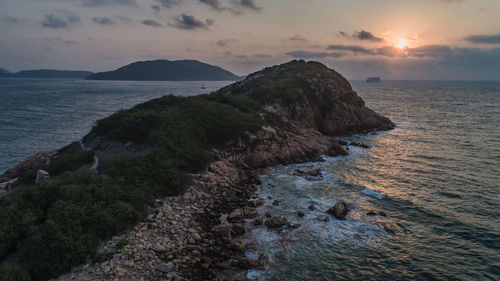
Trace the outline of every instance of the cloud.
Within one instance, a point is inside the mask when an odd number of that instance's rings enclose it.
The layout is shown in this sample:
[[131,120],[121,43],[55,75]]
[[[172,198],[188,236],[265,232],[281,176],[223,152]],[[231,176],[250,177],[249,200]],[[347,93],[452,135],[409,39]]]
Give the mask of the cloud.
[[362,30],[360,32],[356,32],[352,35],[354,39],[371,41],[376,42],[380,42],[384,41],[383,39],[375,36],[370,32]]
[[205,22],[202,21],[195,18],[194,16],[185,14],[181,14],[180,16],[175,17],[171,23],[168,23],[169,26],[179,29],[187,30],[206,29],[215,23],[214,20],[210,19],[206,19]]
[[74,41],[64,39],[60,37],[52,37],[50,38],[44,38],[45,41],[59,42],[65,44],[72,45],[77,43]]
[[95,7],[111,5],[122,5],[134,7],[138,7],[136,0],[77,0],[79,1],[81,5],[86,6]]
[[130,17],[122,16],[112,16],[115,18],[126,24],[133,24],[134,22],[135,21],[129,18]]
[[253,57],[260,59],[272,59],[273,57],[273,56],[266,54],[255,54]]
[[434,0],[432,1],[446,3],[448,4],[453,3],[457,3],[466,1],[468,0]]
[[336,57],[340,57],[344,56],[344,54],[335,52],[318,52],[302,50],[297,50],[295,51],[287,52],[286,55],[296,58],[301,58],[306,59],[317,58]]
[[377,37],[370,32],[363,30],[362,30],[358,32],[355,32],[351,35],[343,31],[340,31],[339,34],[343,37],[350,39],[358,40],[362,40],[376,42],[382,42],[385,40],[384,39]]
[[55,29],[62,28],[68,29],[71,25],[75,25],[77,24],[81,21],[80,17],[71,12],[61,10],[56,14],[51,14],[45,15],[43,21],[42,19],[41,23],[43,27]]
[[7,24],[16,24],[21,22],[21,20],[15,17],[4,15],[0,18],[0,22]]
[[255,2],[255,0],[233,0],[232,2],[236,5],[241,7],[253,10],[259,12],[262,10],[262,7],[257,6]]
[[327,50],[347,51],[350,51],[356,53],[370,53],[370,50],[367,49],[361,46],[353,45],[328,45]]
[[217,41],[216,43],[218,46],[225,47],[232,43],[238,42],[238,40],[233,38],[229,38],[225,39],[222,39]]
[[213,9],[218,11],[222,11],[226,9],[226,8],[222,6],[219,0],[197,0],[200,2],[206,5],[207,5]]
[[309,41],[305,38],[299,35],[294,35],[296,36],[291,37],[286,40],[291,41],[297,41],[305,42]]
[[151,5],[151,9],[155,12],[153,13],[159,13],[161,9],[159,5]]
[[500,44],[500,34],[496,34],[494,35],[471,35],[466,37],[465,40],[471,43],[475,43],[494,44]]
[[452,55],[453,51],[449,46],[443,45],[425,45],[427,46],[422,46],[414,48],[409,48],[408,50],[408,54],[409,56],[418,57],[440,57],[448,55]]
[[455,50],[448,46],[444,45],[426,45],[414,48],[399,49],[393,46],[385,46],[377,48],[366,48],[356,45],[331,45],[326,48],[327,52],[320,52],[303,50],[299,50],[286,53],[287,55],[298,58],[311,58],[340,57],[346,57],[358,54],[360,54],[366,57],[372,56],[385,57],[429,58],[436,58],[449,56],[454,54]]
[[147,26],[157,27],[161,27],[164,26],[160,23],[159,23],[156,21],[149,19],[145,20],[143,20],[142,23],[143,24]]
[[97,24],[104,25],[112,25],[116,24],[116,21],[108,17],[92,17],[92,21]]
[[169,9],[179,5],[183,3],[183,0],[156,0],[161,6],[161,7]]

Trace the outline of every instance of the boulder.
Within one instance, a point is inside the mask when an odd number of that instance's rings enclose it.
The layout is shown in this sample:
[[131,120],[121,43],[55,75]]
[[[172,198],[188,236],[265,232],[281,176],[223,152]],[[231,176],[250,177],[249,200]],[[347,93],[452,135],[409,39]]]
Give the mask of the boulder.
[[265,225],[269,228],[279,228],[288,225],[288,222],[286,218],[281,216],[275,216],[265,222]]
[[372,211],[370,211],[366,213],[368,216],[375,216],[376,214],[376,212]]
[[318,216],[317,219],[318,221],[322,221],[326,222],[330,220],[329,219],[327,216],[321,215],[323,216]]
[[277,206],[283,201],[279,200],[274,200],[272,204],[272,205]]
[[297,213],[298,218],[299,217],[304,217],[305,215],[303,212],[299,211]]
[[239,236],[245,234],[245,225],[241,223],[234,223],[232,226],[232,234],[235,236]]
[[235,209],[227,218],[228,221],[232,222],[242,220],[244,218],[244,214],[242,209]]
[[349,206],[345,202],[341,201],[338,201],[333,207],[327,210],[327,214],[328,213],[332,215],[336,218],[340,220],[343,220],[347,214],[349,210]]
[[47,171],[43,170],[38,170],[35,182],[36,186],[37,185],[41,184],[47,181],[50,177],[49,173]]
[[263,223],[263,219],[261,218],[257,218],[253,220],[253,225],[257,226],[258,225],[262,225]]
[[321,180],[322,178],[321,170],[313,167],[311,166],[307,166],[309,167],[305,167],[297,169],[293,172],[293,175],[302,177],[309,181],[312,181]]
[[309,205],[311,206],[308,206],[308,209],[312,211],[313,211],[317,208],[313,205]]
[[256,208],[252,207],[245,207],[243,210],[244,219],[245,218],[254,218],[259,215],[259,214]]

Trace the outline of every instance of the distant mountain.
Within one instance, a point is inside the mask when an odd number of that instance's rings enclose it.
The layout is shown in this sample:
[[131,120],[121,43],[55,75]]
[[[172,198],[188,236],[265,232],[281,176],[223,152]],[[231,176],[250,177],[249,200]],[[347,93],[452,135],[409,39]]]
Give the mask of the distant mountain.
[[214,81],[237,80],[241,78],[228,71],[216,66],[211,65],[194,60],[179,60],[175,61],[163,60],[155,60],[153,61],[146,61],[136,62],[117,69],[113,71],[97,73],[85,78],[91,80],[127,80],[150,81]]
[[38,70],[24,70],[14,73],[8,75],[8,77],[19,78],[84,78],[94,73],[87,71],[77,71],[59,70],[55,70],[42,69]]
[[0,67],[0,74],[10,74],[11,72],[5,69]]

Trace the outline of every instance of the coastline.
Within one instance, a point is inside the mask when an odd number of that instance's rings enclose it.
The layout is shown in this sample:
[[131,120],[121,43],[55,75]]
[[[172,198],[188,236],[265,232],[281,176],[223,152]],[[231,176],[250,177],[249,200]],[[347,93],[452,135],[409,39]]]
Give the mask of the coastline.
[[[320,156],[326,154],[333,156],[345,153],[338,140],[306,129],[303,134],[289,135],[286,141],[289,145],[280,150],[255,153],[247,153],[244,146],[230,151],[211,151],[219,159],[212,163],[206,173],[193,175],[193,179],[182,195],[158,199],[155,202],[156,208],[151,210],[146,220],[125,233],[115,236],[100,246],[100,252],[115,252],[110,260],[96,265],[86,264],[54,280],[161,280],[165,278],[169,280],[245,280],[245,271],[256,268],[264,269],[268,258],[267,253],[262,252],[257,259],[249,259],[245,254],[246,249],[251,246],[239,237],[250,229],[255,219],[268,220],[255,209],[263,198],[255,198],[255,192],[260,184],[260,175],[265,174],[268,166],[320,161]],[[261,135],[254,139],[259,141],[271,139],[272,133],[266,137]],[[120,241],[129,241],[122,249],[116,249]],[[298,226],[284,226],[291,229]]]

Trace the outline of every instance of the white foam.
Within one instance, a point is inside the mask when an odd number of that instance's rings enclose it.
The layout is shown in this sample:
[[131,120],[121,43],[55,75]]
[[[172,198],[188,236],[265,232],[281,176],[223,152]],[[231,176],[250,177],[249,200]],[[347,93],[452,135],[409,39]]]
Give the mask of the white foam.
[[368,188],[364,188],[366,189],[362,190],[362,193],[366,195],[371,196],[375,198],[380,200],[386,197],[386,195],[378,191],[373,190]]

